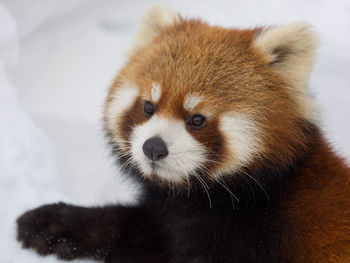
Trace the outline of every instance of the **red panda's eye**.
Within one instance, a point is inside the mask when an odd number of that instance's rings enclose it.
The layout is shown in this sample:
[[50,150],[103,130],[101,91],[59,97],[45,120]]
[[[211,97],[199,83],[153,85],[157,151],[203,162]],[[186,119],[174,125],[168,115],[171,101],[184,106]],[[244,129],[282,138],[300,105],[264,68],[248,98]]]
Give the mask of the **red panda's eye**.
[[155,108],[152,102],[149,101],[145,101],[144,106],[144,114],[148,117],[152,116],[154,114]]
[[206,118],[203,116],[199,114],[195,114],[191,116],[187,123],[191,128],[196,129],[200,129],[204,127],[206,123]]

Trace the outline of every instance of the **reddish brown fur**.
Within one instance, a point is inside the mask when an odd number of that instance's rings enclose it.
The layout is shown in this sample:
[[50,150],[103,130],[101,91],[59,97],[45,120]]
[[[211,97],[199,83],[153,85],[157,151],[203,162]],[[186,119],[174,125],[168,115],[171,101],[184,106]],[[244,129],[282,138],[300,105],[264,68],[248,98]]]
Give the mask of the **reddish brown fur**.
[[283,205],[280,209],[280,218],[284,218],[285,222],[278,221],[277,224],[281,224],[285,223],[292,234],[288,236],[289,240],[284,244],[285,250],[283,254],[283,262],[308,262],[329,263],[350,262],[350,170],[342,159],[339,158],[330,148],[327,142],[319,132],[314,140],[314,148],[310,157],[301,170],[296,173],[294,177],[279,190],[281,200],[284,200]]
[[148,118],[144,116],[143,111],[143,102],[142,100],[139,96],[135,101],[134,103],[129,110],[124,113],[120,120],[117,124],[117,129],[121,131],[122,139],[124,140],[128,140],[134,126],[141,124],[147,120]]

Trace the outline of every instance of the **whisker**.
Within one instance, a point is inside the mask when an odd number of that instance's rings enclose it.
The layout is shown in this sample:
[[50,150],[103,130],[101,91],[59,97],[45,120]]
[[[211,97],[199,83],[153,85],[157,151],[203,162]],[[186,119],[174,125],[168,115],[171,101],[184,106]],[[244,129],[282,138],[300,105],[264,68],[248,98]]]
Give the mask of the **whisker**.
[[[270,202],[270,200],[271,200],[265,189],[263,187],[255,178],[243,170],[241,169],[240,169],[237,171],[244,173],[246,175],[256,183],[262,190]],[[232,168],[232,167],[224,163],[212,160],[206,160],[209,162],[216,163],[222,165],[226,167]],[[246,180],[247,184],[248,182],[249,187],[252,192],[254,196],[254,200],[255,198],[255,193],[251,187],[249,183],[250,182]]]
[[270,197],[269,196],[266,191],[258,181],[252,176],[243,170],[240,170],[240,172],[242,172],[254,181],[262,190],[265,194],[269,201],[271,201]]
[[222,183],[216,178],[214,178],[216,182],[220,184],[223,188],[227,190],[230,194],[232,196],[239,202],[239,201],[238,197],[234,194],[233,193],[229,188]]
[[200,177],[195,171],[193,174],[195,177],[202,185],[207,195],[209,203],[209,208],[212,208],[212,203],[210,195],[208,190],[207,187],[209,188],[208,186],[202,178],[200,178]]

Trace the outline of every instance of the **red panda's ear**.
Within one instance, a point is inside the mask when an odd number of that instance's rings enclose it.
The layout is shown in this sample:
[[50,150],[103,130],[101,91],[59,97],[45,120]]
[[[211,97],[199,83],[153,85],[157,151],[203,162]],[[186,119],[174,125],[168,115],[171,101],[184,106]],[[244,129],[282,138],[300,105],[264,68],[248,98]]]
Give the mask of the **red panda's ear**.
[[311,26],[306,23],[301,22],[289,24],[284,26],[263,28],[258,32],[254,41],[254,45],[263,53],[270,67],[277,71],[289,81],[287,88],[291,90],[298,109],[303,117],[313,123],[319,123],[318,107],[310,95],[307,86],[310,72],[315,61],[315,56],[319,41],[318,36]]
[[171,10],[163,6],[159,5],[152,5],[145,14],[141,22],[141,25],[139,31],[136,36],[134,40],[132,50],[130,52],[132,56],[136,51],[145,46],[152,41],[152,40],[159,32],[164,26],[170,25],[179,19],[179,15]]
[[309,23],[299,22],[276,27],[270,27],[264,28],[257,34],[254,45],[259,48],[266,57],[270,65],[284,75],[291,81],[294,88],[303,89],[307,84],[310,72],[315,60],[315,55],[318,44],[318,36]]

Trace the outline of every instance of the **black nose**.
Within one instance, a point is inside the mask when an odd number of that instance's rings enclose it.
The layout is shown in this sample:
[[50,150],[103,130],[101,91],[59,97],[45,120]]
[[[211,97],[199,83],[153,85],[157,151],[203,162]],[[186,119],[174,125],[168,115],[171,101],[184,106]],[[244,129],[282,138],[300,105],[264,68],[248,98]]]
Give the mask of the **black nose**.
[[165,143],[161,138],[157,137],[153,137],[145,141],[142,148],[145,155],[150,159],[154,161],[156,161],[165,158],[168,154],[168,152],[167,147]]

